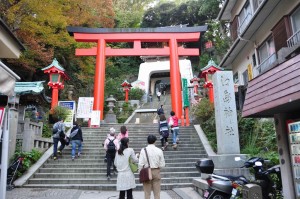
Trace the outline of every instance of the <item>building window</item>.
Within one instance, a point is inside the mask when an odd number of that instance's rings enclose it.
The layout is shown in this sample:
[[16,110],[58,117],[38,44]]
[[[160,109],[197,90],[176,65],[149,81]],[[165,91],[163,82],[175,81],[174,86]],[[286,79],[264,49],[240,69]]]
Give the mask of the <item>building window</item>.
[[248,70],[246,70],[243,72],[243,76],[244,86],[248,85]]
[[290,16],[292,29],[293,34],[288,40],[288,46],[291,47],[297,44],[300,44],[300,7]]
[[254,12],[255,12],[263,1],[264,0],[253,0],[253,6]]
[[239,22],[239,29],[238,33],[241,34],[243,32],[250,21],[252,17],[251,7],[249,3],[250,2],[247,2],[244,7],[241,11],[238,18]]
[[262,46],[258,49],[259,61],[259,67],[258,65],[259,73],[260,73],[264,72],[270,68],[271,64],[275,62],[276,61],[276,57],[275,48],[273,37],[272,37],[268,39],[267,40],[267,41],[261,45]]

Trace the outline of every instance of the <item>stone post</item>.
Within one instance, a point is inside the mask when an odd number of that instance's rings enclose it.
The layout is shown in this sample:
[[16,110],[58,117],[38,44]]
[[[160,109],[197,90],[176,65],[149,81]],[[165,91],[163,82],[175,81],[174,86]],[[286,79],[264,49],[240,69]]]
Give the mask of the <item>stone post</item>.
[[217,144],[218,154],[240,154],[240,148],[238,131],[237,118],[235,98],[234,91],[233,76],[231,71],[217,71],[213,76],[214,93],[215,115],[216,124],[217,140]]
[[23,140],[22,145],[22,149],[24,152],[28,152],[32,150],[34,146],[34,139],[35,135],[34,132],[32,132],[30,125],[30,120],[29,118],[25,118],[24,125]]
[[16,109],[10,108],[9,115],[10,124],[9,127],[9,142],[8,155],[9,161],[12,158],[15,152],[16,146],[17,129],[18,125],[18,111]]

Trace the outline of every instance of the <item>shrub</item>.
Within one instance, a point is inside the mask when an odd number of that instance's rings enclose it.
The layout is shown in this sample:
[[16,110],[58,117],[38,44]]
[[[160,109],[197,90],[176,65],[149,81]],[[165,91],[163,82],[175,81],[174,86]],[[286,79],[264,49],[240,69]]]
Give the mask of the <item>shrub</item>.
[[132,88],[129,92],[129,99],[132,100],[141,100],[143,96],[145,93],[145,91],[139,88]]
[[57,107],[54,107],[52,111],[50,109],[52,117],[55,120],[59,119],[57,118],[64,119],[64,121],[67,117],[70,111],[68,108],[59,106],[55,106]]
[[33,150],[29,152],[26,152],[16,151],[13,157],[13,160],[15,160],[19,157],[23,157],[24,158],[22,163],[22,167],[17,172],[17,176],[20,176],[28,170],[42,155],[43,154],[39,151],[35,149],[31,149]]

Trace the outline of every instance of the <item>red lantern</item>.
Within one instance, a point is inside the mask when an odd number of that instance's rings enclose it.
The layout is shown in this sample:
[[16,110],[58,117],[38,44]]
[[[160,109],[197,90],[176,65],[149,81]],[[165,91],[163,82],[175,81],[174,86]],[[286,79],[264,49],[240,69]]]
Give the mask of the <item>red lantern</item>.
[[217,66],[213,60],[210,60],[208,63],[208,65],[201,69],[201,73],[199,77],[205,79],[204,88],[208,88],[209,90],[209,96],[210,102],[214,103],[213,89],[212,76],[215,72],[224,70],[224,69]]
[[120,85],[122,86],[124,91],[125,91],[125,102],[128,102],[128,93],[132,86],[131,84],[126,81],[128,80],[126,80]]
[[61,66],[60,65],[56,59],[54,58],[53,62],[48,66],[42,69],[46,75],[47,72],[49,74],[49,78],[48,87],[49,85],[52,89],[52,96],[51,109],[52,109],[57,106],[58,102],[58,92],[59,90],[64,88],[64,80],[68,80],[70,79],[65,73],[65,69]]

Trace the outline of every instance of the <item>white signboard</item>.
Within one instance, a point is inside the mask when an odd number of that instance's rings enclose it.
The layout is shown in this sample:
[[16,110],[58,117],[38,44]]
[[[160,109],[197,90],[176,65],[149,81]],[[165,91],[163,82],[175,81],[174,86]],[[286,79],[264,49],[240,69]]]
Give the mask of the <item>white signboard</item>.
[[92,127],[93,125],[100,126],[100,112],[102,111],[92,111],[91,118],[91,123]]
[[79,97],[78,103],[77,114],[77,118],[91,118],[91,116],[93,108],[93,104],[94,98],[92,97]]
[[59,101],[58,104],[59,106],[67,108],[70,110],[68,114],[66,120],[65,118],[64,122],[67,127],[72,127],[73,125],[74,114],[76,109],[76,105],[75,101]]

